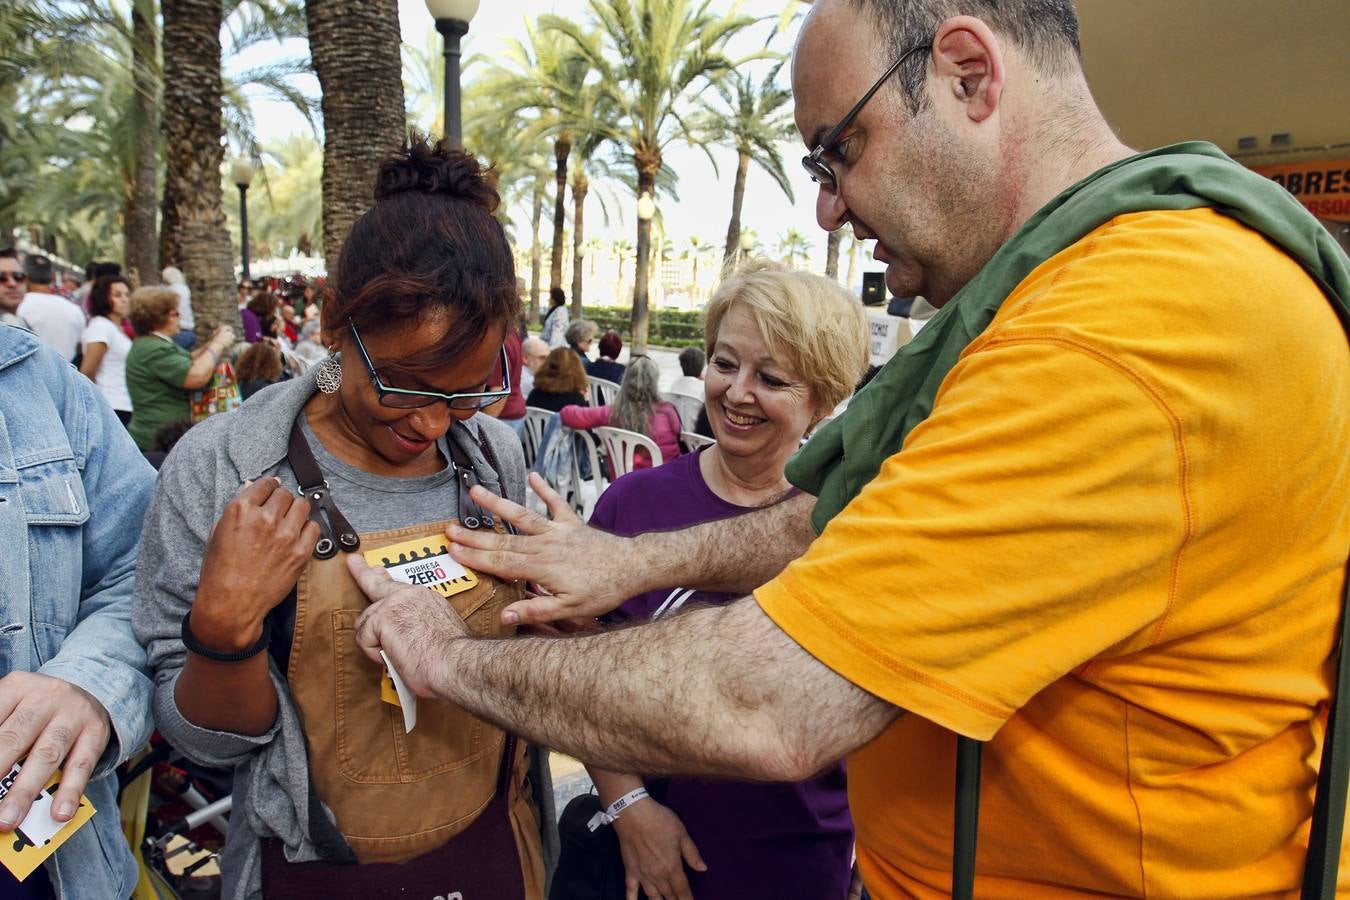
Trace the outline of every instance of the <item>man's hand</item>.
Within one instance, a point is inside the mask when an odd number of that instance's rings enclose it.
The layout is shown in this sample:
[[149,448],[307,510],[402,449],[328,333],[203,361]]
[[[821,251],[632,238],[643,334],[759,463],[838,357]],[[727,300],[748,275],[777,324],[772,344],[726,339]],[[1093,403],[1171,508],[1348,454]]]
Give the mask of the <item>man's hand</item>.
[[372,602],[356,622],[356,644],[372,660],[382,663],[380,651],[384,652],[407,686],[420,697],[437,697],[436,687],[453,642],[469,636],[468,628],[445,597],[427,588],[394,582],[384,569],[370,566],[358,554],[348,554],[347,565],[358,585]]
[[24,759],[19,775],[0,806],[0,831],[13,831],[28,813],[30,806],[57,767],[62,769],[61,781],[53,800],[53,817],[62,823],[74,817],[80,797],[110,737],[110,722],[106,710],[92,695],[67,681],[35,673],[14,671],[0,679],[0,774],[8,774],[14,763]]
[[612,610],[629,597],[640,592],[630,577],[639,567],[634,565],[632,540],[587,527],[541,476],[532,472],[529,485],[548,507],[552,520],[477,486],[470,496],[487,511],[513,525],[520,535],[508,535],[485,529],[473,530],[454,524],[447,529],[452,557],[468,568],[505,578],[530,581],[546,592],[517,602],[503,609],[502,621],[507,624],[540,624],[562,619],[599,616]]
[[626,900],[637,900],[639,886],[649,900],[694,900],[684,869],[685,864],[697,871],[706,871],[707,867],[679,818],[668,808],[649,798],[629,807],[612,823],[620,840],[620,846],[625,872]]
[[191,628],[196,638],[207,647],[225,651],[246,649],[258,640],[266,614],[287,597],[311,556],[320,533],[319,526],[308,519],[310,503],[285,488],[277,478],[269,477],[245,486],[227,505],[209,537],[203,556],[199,584],[191,615]]

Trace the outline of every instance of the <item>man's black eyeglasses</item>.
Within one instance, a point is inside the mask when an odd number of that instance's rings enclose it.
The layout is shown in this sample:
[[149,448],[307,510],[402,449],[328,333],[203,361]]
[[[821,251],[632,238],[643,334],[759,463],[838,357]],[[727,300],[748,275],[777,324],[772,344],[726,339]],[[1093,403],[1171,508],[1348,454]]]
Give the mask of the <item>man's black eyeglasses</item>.
[[0,272],[0,278],[16,284],[21,284],[27,282],[27,277],[26,273],[20,272],[6,272]]
[[834,171],[828,162],[823,159],[824,155],[833,149],[842,132],[848,127],[867,103],[887,79],[891,77],[909,57],[918,52],[931,49],[931,43],[913,47],[905,51],[881,76],[852,108],[826,135],[811,153],[802,158],[802,165],[815,183],[826,185],[832,189],[837,189],[838,181]]
[[511,389],[507,355],[504,345],[499,353],[504,386],[498,390],[449,394],[431,391],[416,391],[386,386],[380,378],[364,346],[354,325],[348,324],[356,345],[363,358],[381,405],[392,408],[409,409],[420,408],[444,401],[450,408],[460,410],[478,410],[489,406],[509,396]]

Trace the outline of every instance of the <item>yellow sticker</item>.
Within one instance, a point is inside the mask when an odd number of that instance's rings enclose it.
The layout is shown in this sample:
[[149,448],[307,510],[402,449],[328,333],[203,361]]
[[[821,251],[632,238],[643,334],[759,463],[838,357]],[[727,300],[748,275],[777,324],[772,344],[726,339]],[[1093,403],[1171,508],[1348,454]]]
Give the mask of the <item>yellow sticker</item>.
[[385,568],[394,580],[433,589],[447,598],[472,588],[479,582],[477,576],[456,562],[449,554],[448,542],[443,534],[435,534],[364,552],[364,557],[371,565]]
[[[0,861],[20,881],[25,879],[50,856],[76,831],[93,817],[95,810],[88,798],[82,795],[75,816],[69,821],[61,824],[52,817],[53,800],[62,774],[59,768],[51,776],[46,786],[34,801],[24,819],[12,833],[0,833]],[[15,763],[7,777],[0,779],[0,801],[6,795],[17,777],[22,763]]]
[[[426,587],[436,591],[446,598],[470,589],[478,583],[477,575],[459,564],[449,555],[448,542],[443,534],[433,534],[377,549],[364,551],[363,556],[370,565],[385,568],[396,581]],[[381,700],[396,707],[402,707],[394,684],[387,671],[381,677]]]

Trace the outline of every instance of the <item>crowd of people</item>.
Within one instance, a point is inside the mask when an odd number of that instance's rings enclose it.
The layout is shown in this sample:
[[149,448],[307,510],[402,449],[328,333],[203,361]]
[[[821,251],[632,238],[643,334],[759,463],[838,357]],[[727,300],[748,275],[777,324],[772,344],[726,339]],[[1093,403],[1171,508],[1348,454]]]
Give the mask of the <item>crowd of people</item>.
[[[1350,259],[1283,189],[1200,143],[1139,153],[1122,145],[1095,107],[1080,68],[1076,17],[1068,0],[974,4],[980,15],[947,15],[947,3],[817,0],[802,26],[793,62],[795,109],[822,226],[876,239],[890,290],[936,308],[915,340],[873,373],[861,302],[833,280],[759,260],[727,273],[706,307],[702,347],[680,352],[681,377],[662,391],[658,365],[570,311],[559,289],[539,322],[527,322],[495,191],[475,157],[416,136],[379,168],[372,206],[354,223],[324,288],[239,285],[239,326],[201,335],[181,271],[139,287],[112,270],[59,280],[49,258],[0,253],[0,581],[3,585],[0,769],[24,763],[0,798],[0,830],[14,830],[59,767],[51,816],[70,821],[83,794],[97,811],[26,881],[0,870],[0,897],[131,897],[139,872],[118,823],[116,770],[157,731],[195,763],[228,773],[234,802],[220,865],[225,898],[436,896],[510,900],[926,897],[1335,896],[1344,801],[1316,783],[1330,768],[1346,578],[1350,499]],[[656,447],[612,478],[587,520],[526,462],[523,426],[532,407],[563,432],[618,426]],[[554,809],[549,750],[582,760],[596,792]],[[245,400],[227,412],[196,407],[229,356]],[[687,443],[689,396],[710,442]]]

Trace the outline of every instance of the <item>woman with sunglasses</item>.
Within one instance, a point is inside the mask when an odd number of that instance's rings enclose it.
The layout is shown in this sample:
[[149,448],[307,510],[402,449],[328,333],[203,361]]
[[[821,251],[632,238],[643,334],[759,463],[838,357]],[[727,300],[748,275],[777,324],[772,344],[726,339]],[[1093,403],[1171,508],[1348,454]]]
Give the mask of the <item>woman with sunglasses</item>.
[[519,314],[512,255],[493,212],[499,201],[474,158],[416,138],[378,170],[374,206],[351,227],[336,268],[333,294],[323,307],[321,336],[331,355],[305,375],[264,389],[236,412],[211,418],[188,433],[165,462],[142,542],[135,622],[156,679],[155,716],[162,734],[195,761],[235,769],[234,806],[222,864],[225,898],[475,896],[514,900],[543,898],[542,823],[554,824],[548,777],[521,742],[458,708],[415,698],[355,646],[353,625],[367,603],[347,570],[349,554],[386,567],[393,577],[435,589],[479,633],[504,635],[499,610],[520,595],[520,586],[461,569],[447,554],[445,529],[455,519],[469,527],[498,527],[467,496],[474,483],[523,502],[525,470],[519,441],[510,428],[478,412],[510,391],[490,386],[507,330]]

